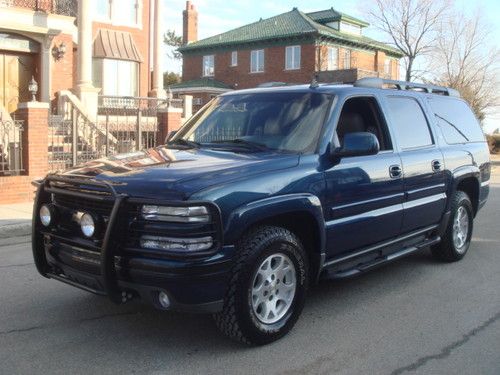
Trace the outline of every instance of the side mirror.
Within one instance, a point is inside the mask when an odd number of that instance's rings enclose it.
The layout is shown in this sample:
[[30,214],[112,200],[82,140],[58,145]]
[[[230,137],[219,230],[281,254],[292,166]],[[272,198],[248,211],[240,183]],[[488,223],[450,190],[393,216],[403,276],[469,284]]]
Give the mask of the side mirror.
[[165,142],[164,143],[166,144],[174,137],[177,132],[177,130],[173,130],[172,132],[171,130],[165,139]]
[[377,138],[374,134],[367,132],[355,132],[345,134],[342,147],[338,148],[334,151],[334,155],[342,157],[353,156],[375,155],[379,152],[380,146]]

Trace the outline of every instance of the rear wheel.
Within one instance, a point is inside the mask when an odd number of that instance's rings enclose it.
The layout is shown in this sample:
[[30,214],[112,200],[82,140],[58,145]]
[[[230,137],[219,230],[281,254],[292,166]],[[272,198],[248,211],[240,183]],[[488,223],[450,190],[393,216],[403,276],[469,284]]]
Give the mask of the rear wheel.
[[222,312],[214,315],[217,326],[224,333],[232,339],[248,344],[261,345],[272,342],[282,337],[292,328],[299,316],[304,305],[308,282],[308,267],[306,254],[298,238],[287,229],[279,227],[264,226],[257,228],[246,235],[238,244],[239,255],[232,272],[232,276]]
[[473,209],[470,199],[467,194],[461,191],[456,191],[452,197],[451,206],[451,216],[445,233],[441,243],[432,247],[432,252],[434,256],[440,260],[450,262],[457,261],[463,258],[468,250],[472,236],[473,224]]

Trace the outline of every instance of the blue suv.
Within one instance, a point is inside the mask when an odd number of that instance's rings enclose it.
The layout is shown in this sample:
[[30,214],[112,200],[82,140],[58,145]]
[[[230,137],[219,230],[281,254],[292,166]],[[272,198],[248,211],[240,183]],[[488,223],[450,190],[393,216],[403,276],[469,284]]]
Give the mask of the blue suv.
[[351,85],[309,85],[260,88],[229,93],[212,100],[163,145],[149,150],[97,160],[62,173],[47,176],[38,188],[33,219],[33,253],[38,270],[42,275],[109,298],[119,304],[138,298],[160,309],[213,313],[217,326],[231,338],[253,345],[270,343],[286,334],[294,325],[304,305],[309,286],[324,278],[334,279],[350,277],[428,247],[437,259],[448,262],[462,260],[470,246],[474,218],[489,197],[490,164],[488,147],[480,126],[469,107],[453,89],[367,77]]

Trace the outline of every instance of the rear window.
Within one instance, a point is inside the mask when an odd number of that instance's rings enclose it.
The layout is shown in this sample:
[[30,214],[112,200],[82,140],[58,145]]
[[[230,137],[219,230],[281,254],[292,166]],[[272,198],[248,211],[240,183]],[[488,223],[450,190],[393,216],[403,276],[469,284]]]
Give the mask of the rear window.
[[429,102],[435,114],[438,124],[441,129],[446,142],[449,144],[453,144],[469,142],[481,142],[485,141],[483,132],[479,124],[472,111],[464,101],[460,100],[447,98],[429,98]]

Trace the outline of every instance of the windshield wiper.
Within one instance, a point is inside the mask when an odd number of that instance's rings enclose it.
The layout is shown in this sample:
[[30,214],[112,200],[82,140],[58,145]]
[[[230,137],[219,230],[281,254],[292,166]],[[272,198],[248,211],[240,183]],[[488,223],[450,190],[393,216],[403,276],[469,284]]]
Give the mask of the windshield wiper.
[[188,140],[182,138],[178,138],[180,139],[177,139],[167,143],[168,146],[172,145],[176,145],[185,146],[189,148],[200,148],[201,144],[197,142]]
[[270,150],[270,148],[263,144],[243,139],[239,138],[236,138],[238,139],[215,141],[211,142],[212,144],[231,145],[235,145],[239,147],[243,147],[260,151],[265,151]]

